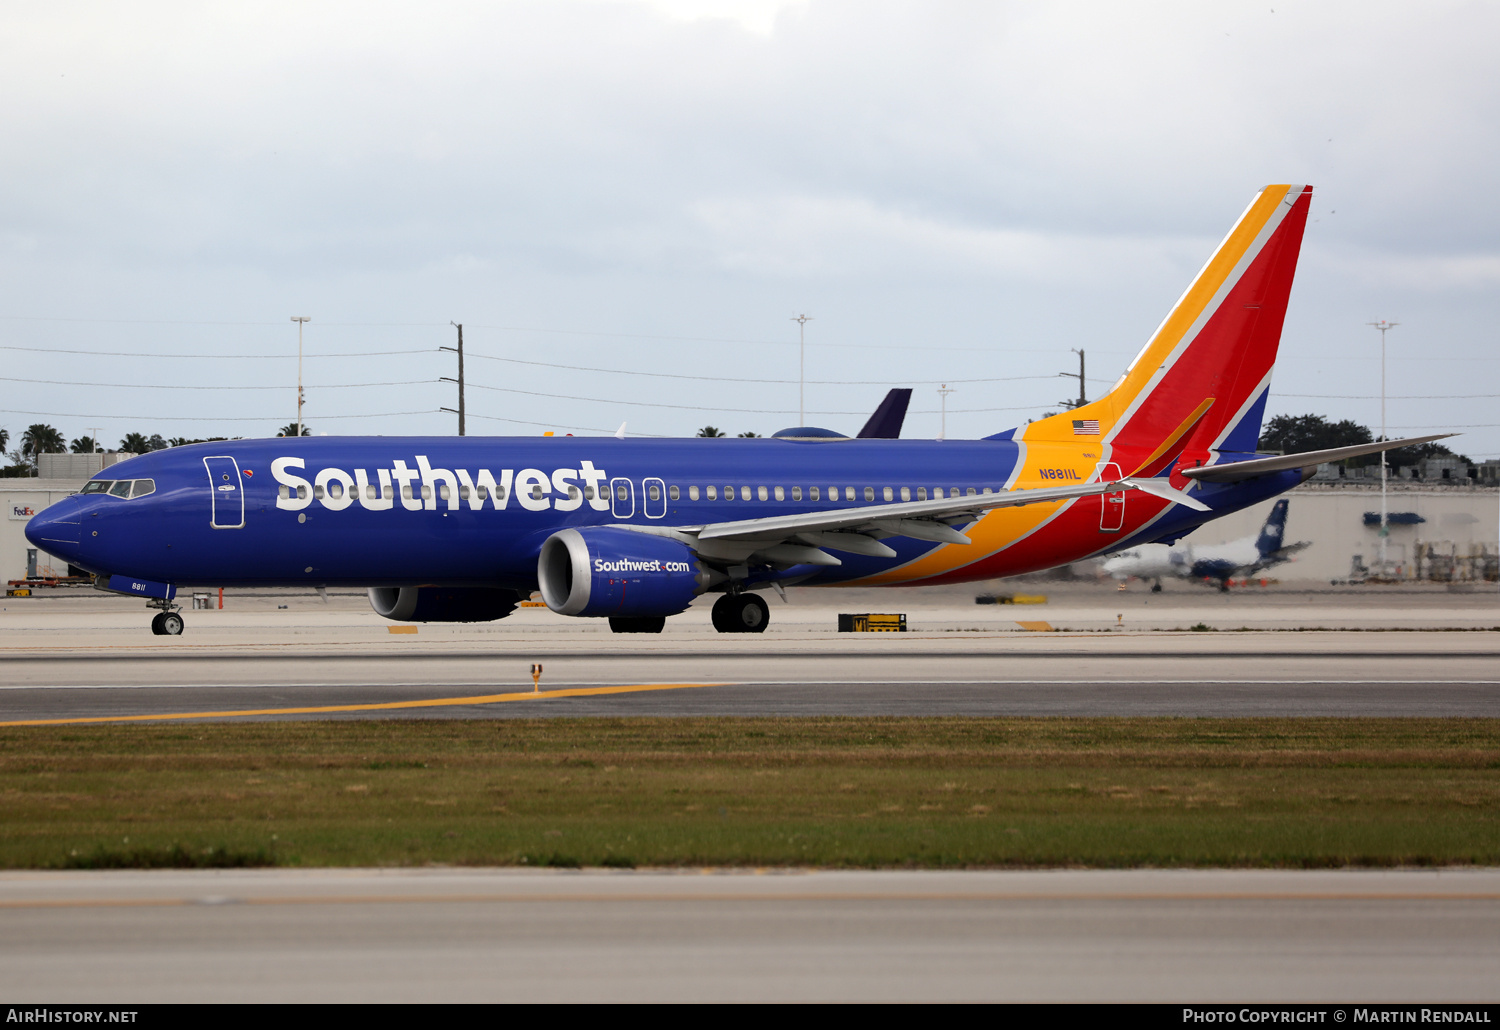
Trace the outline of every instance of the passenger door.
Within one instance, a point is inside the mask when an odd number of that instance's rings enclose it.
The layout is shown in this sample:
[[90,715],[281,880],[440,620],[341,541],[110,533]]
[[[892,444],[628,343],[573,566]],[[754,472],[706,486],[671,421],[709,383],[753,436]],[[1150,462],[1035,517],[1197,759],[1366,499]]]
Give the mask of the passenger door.
[[228,455],[203,458],[208,473],[211,499],[211,527],[218,529],[234,529],[243,528],[245,524],[245,505],[242,474],[236,460]]

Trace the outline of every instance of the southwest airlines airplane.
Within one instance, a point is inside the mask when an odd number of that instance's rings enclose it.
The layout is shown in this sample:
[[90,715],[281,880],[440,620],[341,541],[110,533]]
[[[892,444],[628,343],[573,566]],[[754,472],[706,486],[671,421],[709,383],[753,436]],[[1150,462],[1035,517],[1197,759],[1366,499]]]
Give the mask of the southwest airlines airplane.
[[951,583],[1021,574],[1152,541],[1173,542],[1205,522],[1285,491],[1306,479],[1318,463],[1439,438],[1434,436],[1294,455],[1258,456],[1255,449],[1311,197],[1311,187],[1278,185],[1263,188],[1111,392],[1090,404],[976,441],[853,439],[806,427],[763,439],[367,437],[246,440],[175,447],[120,462],[31,520],[25,534],[36,546],[95,574],[101,589],[140,596],[157,609],[153,631],[178,635],[177,588],[196,586],[366,586],[375,611],[395,621],[467,622],[499,619],[538,589],[550,610],[569,617],[606,617],[616,632],[655,632],[702,593],[717,593],[712,622],[720,632],[761,632],[770,616],[760,592],[792,585],[897,585]]

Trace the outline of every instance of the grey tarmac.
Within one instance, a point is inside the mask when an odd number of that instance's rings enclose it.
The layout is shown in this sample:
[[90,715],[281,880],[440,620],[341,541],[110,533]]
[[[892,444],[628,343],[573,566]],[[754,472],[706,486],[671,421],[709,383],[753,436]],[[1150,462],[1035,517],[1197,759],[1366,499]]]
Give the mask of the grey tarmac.
[[837,872],[406,870],[0,873],[0,993],[52,1002],[901,1001],[1431,1002],[1494,1002],[1500,961],[1500,870],[1286,871],[1234,870]]

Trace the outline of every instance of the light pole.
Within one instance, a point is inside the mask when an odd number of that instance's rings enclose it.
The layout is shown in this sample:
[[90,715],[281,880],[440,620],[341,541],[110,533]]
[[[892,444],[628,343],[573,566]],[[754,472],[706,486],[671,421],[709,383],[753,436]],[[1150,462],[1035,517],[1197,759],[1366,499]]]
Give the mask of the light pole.
[[947,387],[945,382],[937,392],[940,396],[941,410],[941,419],[939,440],[945,440],[946,436],[946,396],[955,391]]
[[100,432],[102,427],[85,427],[89,428],[92,435],[93,444],[92,453],[99,453],[100,448],[98,438]]
[[[1387,576],[1388,507],[1387,498],[1387,476],[1386,453],[1383,449],[1380,453],[1381,471],[1381,498],[1379,540],[1379,557],[1382,578]],[[1381,434],[1381,441],[1387,440],[1386,421],[1386,332],[1400,324],[1382,320],[1366,324],[1376,327],[1381,336],[1381,402],[1380,406]]]
[[303,337],[303,325],[311,319],[307,316],[291,316],[291,320],[298,323],[299,327],[298,338],[298,360],[297,435],[299,439],[303,434],[302,410],[304,401],[302,379]]
[[804,314],[800,314],[791,320],[799,322],[799,426],[805,426],[805,323],[814,319]]

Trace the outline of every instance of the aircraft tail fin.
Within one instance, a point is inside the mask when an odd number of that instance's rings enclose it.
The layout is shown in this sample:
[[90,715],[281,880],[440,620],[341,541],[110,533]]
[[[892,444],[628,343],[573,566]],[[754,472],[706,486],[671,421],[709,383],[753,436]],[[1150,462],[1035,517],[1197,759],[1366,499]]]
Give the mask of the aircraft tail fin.
[[889,392],[856,436],[861,439],[895,439],[899,437],[913,391],[909,388],[893,388]]
[[1289,504],[1288,500],[1284,498],[1276,502],[1262,528],[1256,543],[1257,551],[1263,560],[1282,549],[1285,531],[1285,526]]
[[1177,462],[1211,464],[1216,451],[1254,452],[1311,200],[1312,186],[1272,185],[1261,190],[1114,388],[1098,401],[1028,424],[1015,432],[1015,439],[1084,442],[1094,436],[1127,475],[1156,476]]

